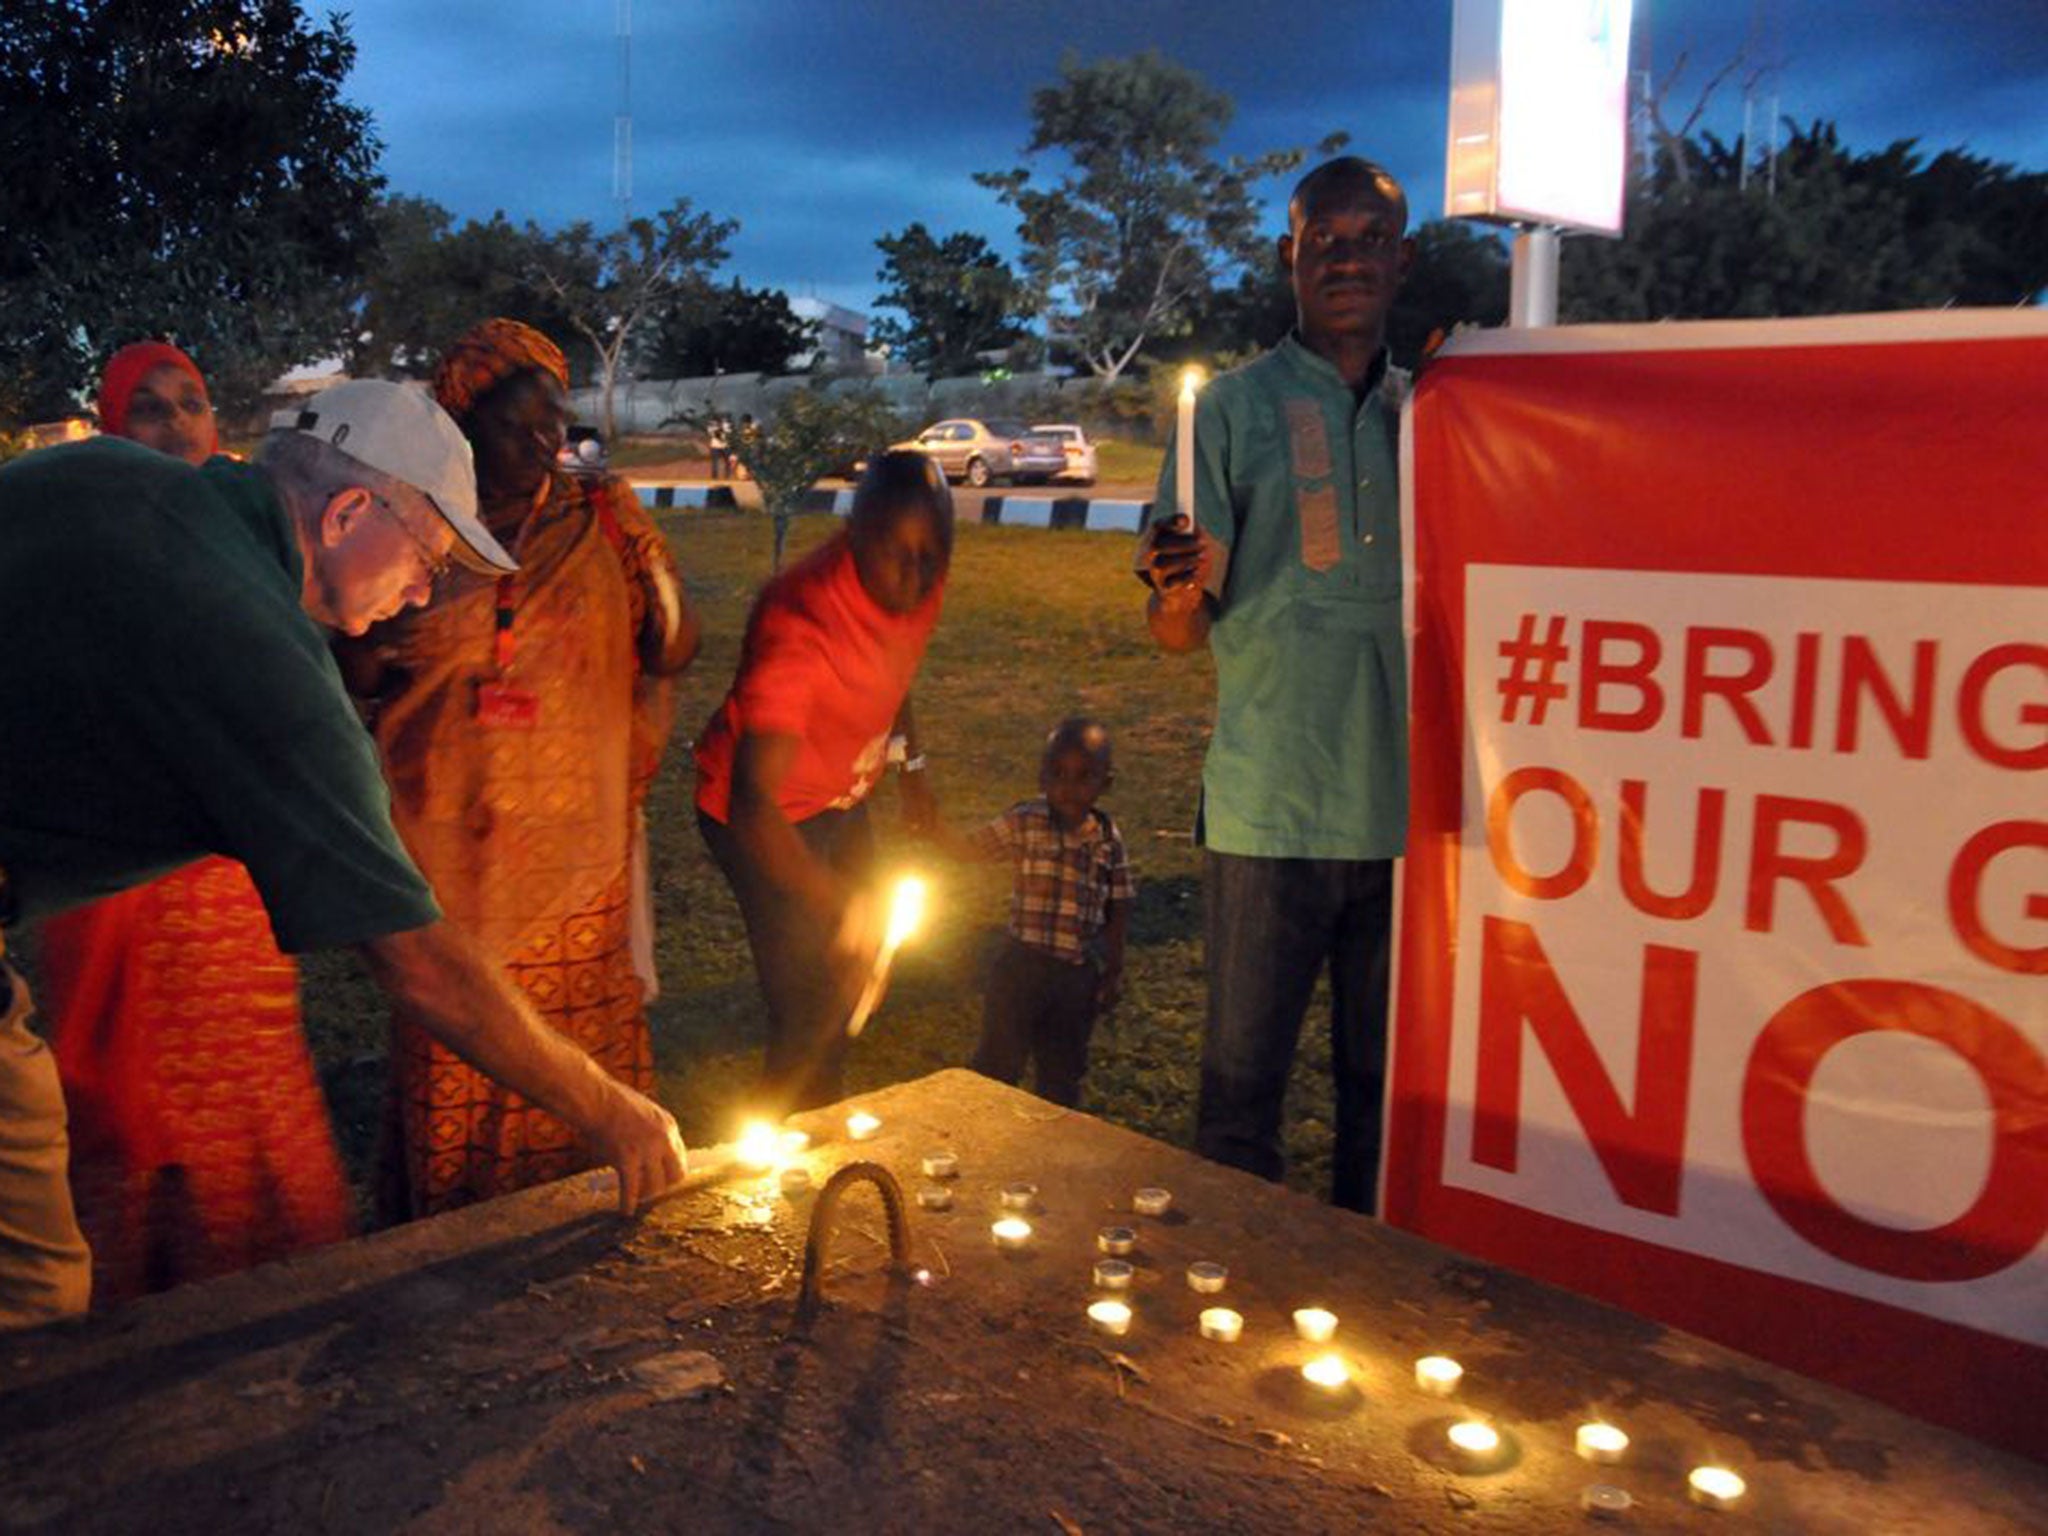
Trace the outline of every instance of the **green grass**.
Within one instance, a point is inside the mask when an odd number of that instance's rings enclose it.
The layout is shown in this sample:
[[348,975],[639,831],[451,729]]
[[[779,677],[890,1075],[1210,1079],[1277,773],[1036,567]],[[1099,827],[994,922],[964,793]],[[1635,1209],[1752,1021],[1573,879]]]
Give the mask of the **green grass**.
[[1136,442],[1118,438],[1096,438],[1095,442],[1098,456],[1098,481],[1108,483],[1139,483],[1149,488],[1156,484],[1164,450],[1157,444]]
[[[1129,573],[1130,542],[1117,536],[970,525],[961,528],[943,617],[914,695],[944,814],[964,827],[1035,791],[1037,753],[1045,731],[1067,713],[1098,715],[1115,733],[1116,782],[1104,801],[1121,827],[1141,876],[1122,1006],[1098,1028],[1083,1106],[1129,1128],[1185,1146],[1192,1132],[1203,1004],[1198,856],[1188,837],[1212,702],[1213,674],[1208,656],[1166,657],[1151,644],[1142,621],[1142,590]],[[762,1015],[739,912],[695,831],[688,740],[729,686],[747,610],[769,567],[769,520],[734,512],[662,514],[707,636],[703,653],[683,681],[677,734],[649,803],[662,997],[652,1006],[659,1093],[694,1144],[723,1139],[759,1065]],[[934,879],[930,928],[902,957],[889,998],[850,1056],[850,1093],[965,1064],[979,1031],[981,950],[1005,916],[1006,871],[946,865],[906,842],[897,824],[893,788],[874,800],[884,865],[915,864]],[[379,1131],[384,1081],[384,1007],[350,955],[312,955],[304,968],[305,1018],[352,1174],[367,1180]],[[1304,1033],[1290,1100],[1290,1181],[1317,1192],[1326,1188],[1331,1136],[1326,1003],[1320,997]],[[791,558],[831,533],[834,520],[808,516],[792,526]]]

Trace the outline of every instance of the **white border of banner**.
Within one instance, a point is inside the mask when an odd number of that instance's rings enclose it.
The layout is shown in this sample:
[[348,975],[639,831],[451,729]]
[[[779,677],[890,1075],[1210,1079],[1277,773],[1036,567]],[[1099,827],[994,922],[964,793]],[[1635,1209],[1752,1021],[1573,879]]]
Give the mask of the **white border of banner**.
[[[1437,356],[1540,355],[1610,351],[1628,353],[1916,342],[2048,338],[2048,308],[2002,309],[1974,308],[1756,320],[1711,320],[1619,325],[1588,324],[1540,328],[1465,330],[1452,336]],[[1408,496],[1404,462],[1403,497]]]

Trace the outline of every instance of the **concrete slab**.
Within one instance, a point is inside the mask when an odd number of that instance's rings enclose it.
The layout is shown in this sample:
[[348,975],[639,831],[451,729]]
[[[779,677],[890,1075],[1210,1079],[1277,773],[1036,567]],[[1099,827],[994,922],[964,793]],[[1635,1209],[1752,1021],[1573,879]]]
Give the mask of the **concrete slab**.
[[[604,1193],[582,1178],[150,1301],[79,1325],[0,1340],[0,1529],[56,1532],[878,1530],[1579,1532],[1588,1485],[1622,1488],[1634,1502],[1623,1528],[1657,1532],[2012,1533],[2043,1530],[2048,1471],[1653,1323],[1569,1296],[957,1070],[861,1098],[882,1125],[872,1141],[848,1142],[841,1108],[804,1117],[812,1188],[789,1198],[755,1178],[687,1189],[630,1223],[603,1213]],[[910,1256],[929,1284],[891,1275],[881,1211],[864,1187],[850,1193],[822,1259],[823,1308],[804,1324],[795,1303],[816,1190],[837,1167],[871,1159],[916,1192],[925,1153],[956,1153],[951,1210],[908,1209]],[[1115,1338],[1089,1329],[1098,1228],[1134,1228],[1131,1331]],[[1354,1386],[1329,1394],[1304,1383],[1292,1310],[1328,1306]],[[1687,1469],[1711,1460],[1747,1479],[1742,1501],[1720,1513],[1687,1501]],[[1633,1437],[1621,1462],[1594,1467],[1573,1454],[1575,1426],[1598,1414]],[[1459,1461],[1444,1434],[1464,1414],[1496,1426],[1504,1449],[1484,1464]],[[1030,1183],[1025,1246],[1001,1251],[990,1237],[1006,1185]],[[1454,1399],[1421,1392],[1412,1363],[1428,1353],[1455,1356],[1466,1372]],[[1203,1339],[1198,1314],[1221,1303],[1243,1316],[1237,1343]],[[1196,1260],[1228,1267],[1223,1290],[1200,1295],[1184,1277]],[[1134,1190],[1171,1190],[1166,1217],[1133,1214]]]

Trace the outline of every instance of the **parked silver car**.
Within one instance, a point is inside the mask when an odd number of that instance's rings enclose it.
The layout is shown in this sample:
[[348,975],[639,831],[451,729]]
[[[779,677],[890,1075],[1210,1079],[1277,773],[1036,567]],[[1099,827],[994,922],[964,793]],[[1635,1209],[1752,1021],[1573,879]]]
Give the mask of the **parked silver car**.
[[1029,430],[1020,422],[1005,420],[987,421],[971,418],[955,418],[933,424],[914,439],[891,447],[922,452],[934,459],[947,477],[980,488],[999,478],[1018,484],[1047,482],[1066,469],[1066,456],[1059,438]]
[[1092,487],[1098,476],[1097,449],[1080,425],[1068,423],[1042,423],[1032,425],[1031,430],[1034,434],[1050,435],[1059,439],[1062,445],[1065,462],[1059,478]]

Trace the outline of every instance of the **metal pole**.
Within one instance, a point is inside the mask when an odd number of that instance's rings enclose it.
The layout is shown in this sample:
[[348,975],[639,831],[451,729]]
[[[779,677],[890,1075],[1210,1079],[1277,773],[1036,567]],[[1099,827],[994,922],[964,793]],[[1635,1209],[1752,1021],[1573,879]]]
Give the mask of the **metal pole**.
[[1552,227],[1535,226],[1519,229],[1512,250],[1510,310],[1507,324],[1512,328],[1552,327],[1557,323],[1559,232]]

